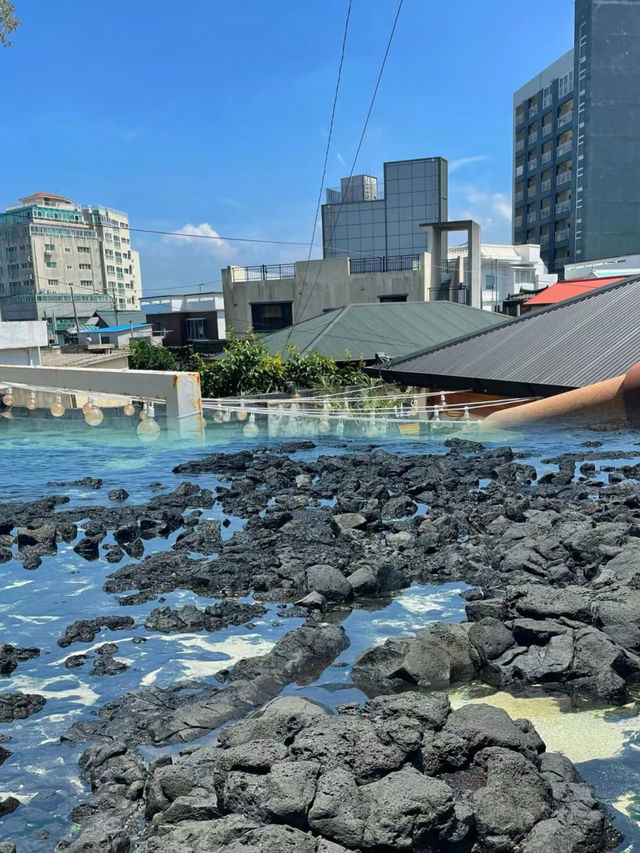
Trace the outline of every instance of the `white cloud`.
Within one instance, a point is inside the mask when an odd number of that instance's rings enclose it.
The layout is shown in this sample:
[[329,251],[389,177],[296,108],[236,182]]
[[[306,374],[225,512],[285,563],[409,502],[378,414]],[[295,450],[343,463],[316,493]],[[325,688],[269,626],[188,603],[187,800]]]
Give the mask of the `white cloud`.
[[338,161],[342,166],[346,168],[346,163],[343,156],[340,152],[337,152],[336,157]]
[[163,242],[167,245],[181,246],[187,244],[190,248],[215,257],[228,257],[234,254],[235,250],[227,241],[220,237],[219,233],[207,222],[196,225],[189,222],[177,230],[176,234],[163,236]]
[[511,220],[512,212],[510,200],[506,194],[498,192],[491,192],[484,188],[472,185],[457,188],[452,192],[451,205],[452,218],[473,219],[481,224],[483,231],[482,239],[486,242],[511,242]]
[[488,159],[485,155],[478,155],[474,156],[471,156],[450,161],[448,166],[450,174],[455,172],[467,165],[485,161]]

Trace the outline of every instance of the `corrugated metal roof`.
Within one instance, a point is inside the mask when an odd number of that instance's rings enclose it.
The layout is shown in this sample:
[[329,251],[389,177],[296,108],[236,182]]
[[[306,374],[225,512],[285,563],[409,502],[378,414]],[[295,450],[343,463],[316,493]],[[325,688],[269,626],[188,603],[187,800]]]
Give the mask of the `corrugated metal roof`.
[[398,357],[426,346],[432,347],[467,334],[506,323],[508,318],[502,315],[449,302],[440,301],[419,303],[381,303],[353,304],[318,316],[265,336],[263,340],[271,353],[283,352],[286,344],[293,344],[302,352],[314,351],[339,361],[345,360],[347,352],[353,359],[374,360],[376,352],[382,352],[391,357]]
[[144,322],[142,323],[129,323],[115,326],[105,327],[92,327],[88,330],[93,333],[100,334],[128,331],[131,329],[136,329],[152,325],[149,323]]
[[43,366],[62,367],[81,367],[98,366],[103,363],[107,363],[116,360],[120,361],[127,356],[127,352],[123,350],[118,350],[112,353],[96,353],[86,352],[72,353],[43,349],[41,352],[41,362]]
[[111,310],[106,310],[96,309],[94,315],[103,323],[109,327],[123,324],[134,323],[146,323],[146,316],[144,312],[139,310],[119,310],[116,318],[116,312]]
[[529,313],[501,327],[489,330],[395,361],[383,374],[390,379],[428,387],[469,388],[495,393],[529,393],[540,394],[580,387],[625,373],[640,357],[640,277],[633,276],[537,312]]
[[623,280],[624,276],[611,276],[611,277],[599,279],[582,279],[562,281],[552,285],[537,294],[523,304],[529,306],[540,305],[549,305],[563,301],[581,295],[586,292]]

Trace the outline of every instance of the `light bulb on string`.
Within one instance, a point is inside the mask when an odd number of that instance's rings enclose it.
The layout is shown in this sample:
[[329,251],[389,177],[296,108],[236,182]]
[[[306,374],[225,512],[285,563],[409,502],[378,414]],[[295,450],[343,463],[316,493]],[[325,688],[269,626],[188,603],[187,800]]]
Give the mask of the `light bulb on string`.
[[223,414],[223,422],[228,423],[231,419],[231,410],[227,409],[226,409]]
[[222,423],[224,420],[224,414],[223,409],[219,408],[217,409],[216,409],[213,415],[213,420],[217,423]]
[[255,414],[252,413],[249,417],[248,421],[245,425],[243,429],[243,434],[248,437],[253,437],[257,436],[259,432],[259,428],[255,421]]
[[411,402],[410,413],[413,417],[419,414],[419,409],[418,402],[416,398],[413,398]]
[[50,407],[50,413],[55,417],[62,417],[65,413],[66,410],[63,404],[61,395],[57,395],[54,402]]
[[147,403],[143,403],[142,407],[139,413],[139,418],[141,421],[146,419],[147,417],[147,413],[148,405]]
[[244,400],[241,400],[240,409],[236,413],[237,420],[241,422],[247,420],[248,413],[246,412]]
[[31,392],[28,400],[26,403],[26,408],[31,411],[37,410],[38,406],[34,392]]
[[10,407],[15,404],[15,398],[13,394],[12,388],[8,387],[2,399],[2,400],[5,405]]
[[145,417],[138,425],[136,431],[139,438],[145,442],[151,442],[156,440],[159,436],[161,431],[159,426],[155,419],[155,412],[153,404],[145,404],[146,412]]
[[85,412],[85,421],[88,425],[93,427],[98,426],[104,421],[104,415],[101,409],[93,403]]
[[123,407],[123,411],[124,415],[130,417],[134,415],[136,411],[135,407],[130,399]]

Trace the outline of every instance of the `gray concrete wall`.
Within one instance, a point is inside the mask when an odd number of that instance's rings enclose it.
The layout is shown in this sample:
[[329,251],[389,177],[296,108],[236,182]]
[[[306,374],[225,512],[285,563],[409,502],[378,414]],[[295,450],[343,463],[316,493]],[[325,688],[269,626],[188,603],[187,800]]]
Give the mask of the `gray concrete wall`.
[[294,323],[322,314],[325,310],[334,309],[349,304],[378,302],[380,296],[395,296],[406,295],[408,302],[428,301],[431,293],[431,256],[425,252],[421,256],[420,269],[384,272],[350,274],[348,259],[329,259],[295,263],[295,278],[260,281],[232,281],[241,268],[228,267],[222,270],[223,289],[226,321],[233,329],[236,335],[244,335],[251,326],[251,305],[256,303],[291,302]]

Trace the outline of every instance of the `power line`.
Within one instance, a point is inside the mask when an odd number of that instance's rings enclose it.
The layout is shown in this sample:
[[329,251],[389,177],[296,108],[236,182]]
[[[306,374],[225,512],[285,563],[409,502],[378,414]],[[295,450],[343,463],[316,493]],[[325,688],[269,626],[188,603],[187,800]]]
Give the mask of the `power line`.
[[[352,163],[350,172],[347,181],[347,190],[351,189],[350,188],[353,175],[366,132],[386,64],[404,0],[399,0],[398,6],[381,64],[365,120]],[[309,301],[311,294],[318,280],[325,259],[323,258],[317,272],[312,286],[307,297],[300,314],[303,315]],[[341,202],[337,215],[332,225],[331,235],[332,236],[345,203]],[[304,292],[304,284],[300,295],[302,296]]]
[[313,227],[302,288],[302,293],[304,291],[308,269],[308,265],[311,259],[317,227],[317,223],[322,201],[322,195],[325,182],[328,160],[332,138],[335,116],[344,60],[346,44],[352,6],[352,0],[349,0],[343,35],[340,58],[332,107],[328,134],[321,179],[313,223]]

